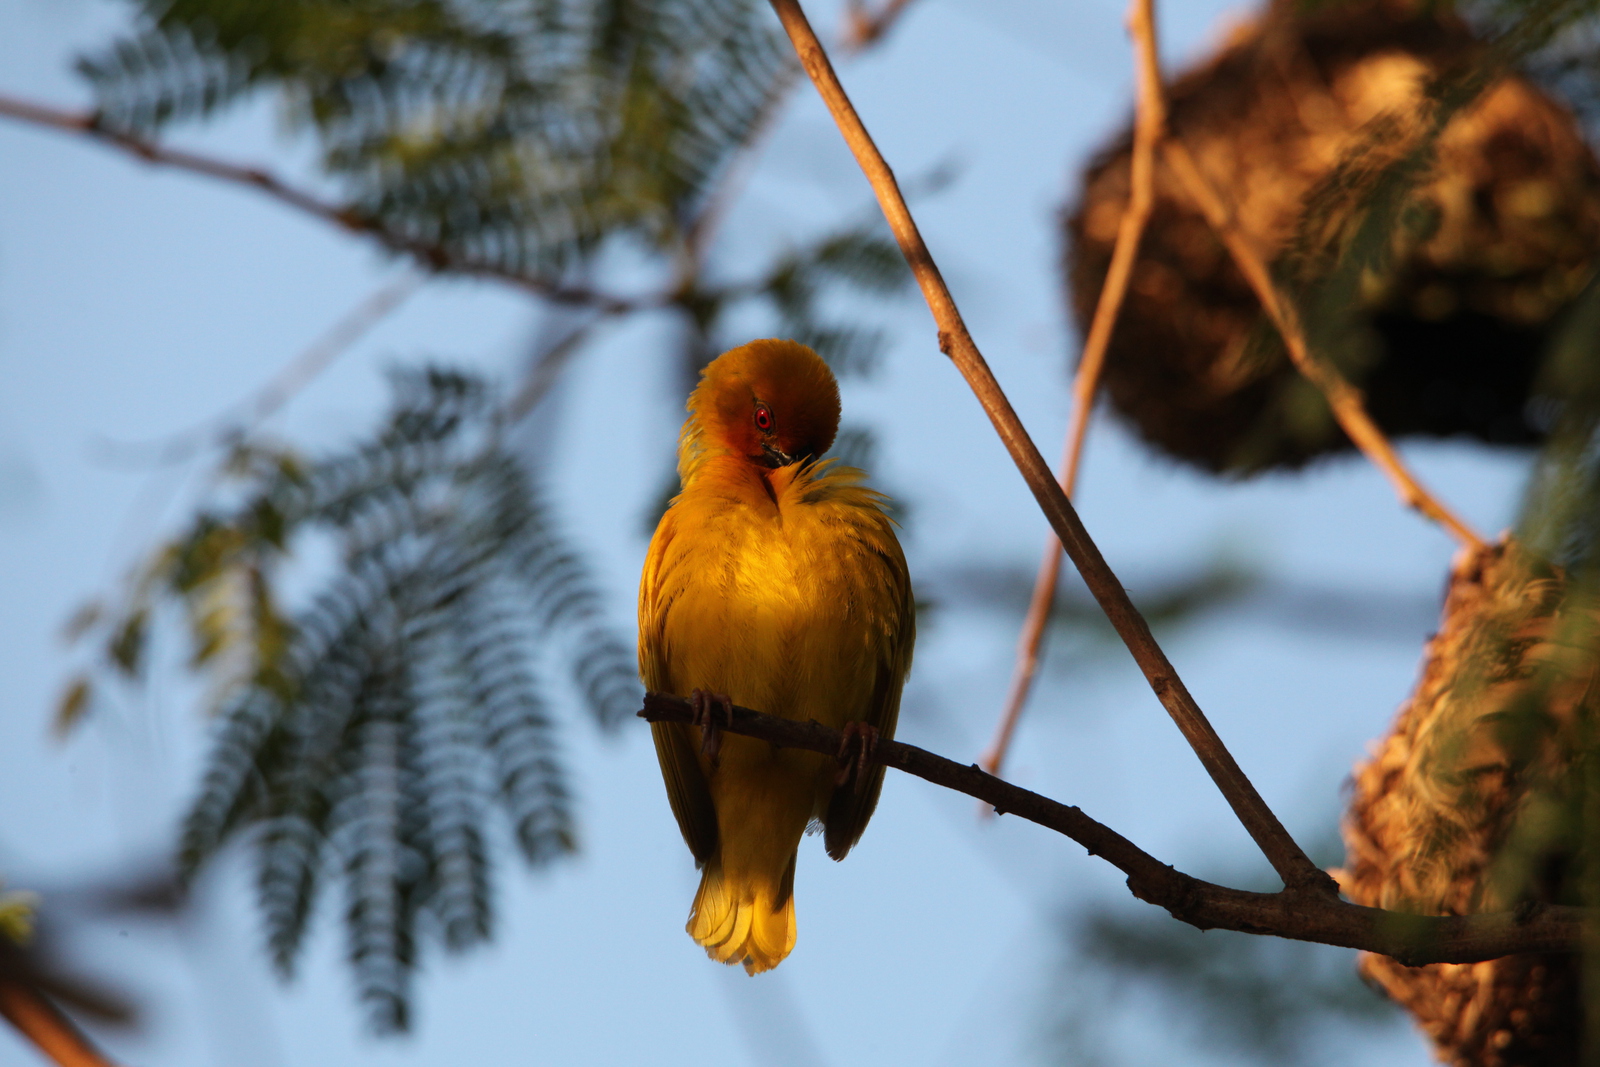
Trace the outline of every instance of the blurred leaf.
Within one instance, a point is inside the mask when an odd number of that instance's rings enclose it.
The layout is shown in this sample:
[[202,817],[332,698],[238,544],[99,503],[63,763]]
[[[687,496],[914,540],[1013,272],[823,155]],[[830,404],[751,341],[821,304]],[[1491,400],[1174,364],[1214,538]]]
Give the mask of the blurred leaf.
[[658,248],[674,243],[710,184],[765,113],[789,58],[765,5],[748,0],[400,0],[135,0],[137,29],[78,65],[95,90],[102,122],[119,129],[147,130],[203,116],[253,95],[274,92],[295,127],[311,130],[321,145],[323,165],[344,186],[356,214],[381,220],[391,232],[512,273],[562,271],[612,237],[626,235]]
[[[509,819],[511,836],[527,862],[542,865],[576,848],[570,798],[547,697],[550,666],[563,662],[577,696],[600,725],[611,729],[639,705],[633,653],[610,629],[583,562],[563,538],[523,466],[504,447],[495,397],[479,380],[445,370],[395,373],[395,405],[376,433],[335,454],[307,462],[255,445],[227,457],[229,506],[204,510],[136,575],[128,606],[99,624],[115,636],[112,648],[140,643],[156,608],[175,604],[187,619],[194,668],[209,676],[218,732],[203,781],[184,824],[180,863],[188,876],[229,841],[247,832],[257,860],[257,891],[271,957],[281,973],[291,973],[323,882],[337,871],[345,891],[345,928],[359,993],[378,1031],[404,1030],[410,1017],[410,985],[423,933],[435,932],[450,950],[478,944],[491,933],[490,823],[497,808]],[[339,561],[306,608],[282,610],[275,585],[293,546],[312,536],[332,539]]]
[[901,291],[912,278],[897,244],[881,231],[882,227],[875,224],[867,227],[845,231],[823,239],[810,250],[809,263],[815,271],[824,276],[849,281],[862,289],[887,295]]
[[0,882],[0,935],[17,945],[26,945],[33,936],[34,916],[38,906],[38,894],[26,891],[6,891]]
[[824,311],[830,296],[849,290],[886,295],[901,293],[912,279],[899,250],[878,219],[822,238],[780,257],[751,292],[770,303],[778,319],[775,334],[812,346],[840,376],[870,373],[887,339],[881,330],[841,322]]
[[98,601],[91,601],[83,605],[75,611],[62,628],[62,639],[69,644],[73,644],[94,628],[103,618],[104,608]]
[[59,700],[52,728],[57,737],[64,737],[71,732],[89,708],[92,691],[92,684],[87,674],[78,674],[68,685]]
[[[1322,945],[1220,930],[1200,931],[1150,906],[1133,908],[1125,901],[1087,903],[1062,918],[1062,965],[1053,999],[1058,1005],[1051,1023],[1051,1050],[1057,1063],[1119,1062],[1105,1051],[1121,1013],[1148,1010],[1152,999],[1169,1035],[1179,1042],[1195,1039],[1234,1059],[1277,1065],[1330,1062],[1348,1050],[1329,1054],[1327,1037],[1335,1026],[1398,1024],[1403,1016],[1399,1008],[1357,976],[1355,952]],[[1322,834],[1301,837],[1318,866],[1334,863],[1343,850],[1331,818]],[[1278,883],[1256,858],[1256,878],[1236,872],[1209,875],[1211,881],[1271,892]]]
[[829,453],[830,457],[837,458],[842,465],[870,472],[876,465],[875,461],[878,453],[878,444],[876,436],[870,428],[857,426],[846,426],[841,428]]
[[137,677],[142,670],[147,634],[148,615],[144,610],[135,610],[124,617],[111,634],[106,651],[112,662],[128,677]]
[[[1589,271],[1584,262],[1565,263],[1556,245],[1517,257],[1507,233],[1504,246],[1484,247],[1481,234],[1453,257],[1418,259],[1415,253],[1435,236],[1446,213],[1437,198],[1457,195],[1452,188],[1437,189],[1440,138],[1453,121],[1519,65],[1533,64],[1572,33],[1594,33],[1597,7],[1591,0],[1510,1],[1451,6],[1472,19],[1478,43],[1436,63],[1416,109],[1383,111],[1360,127],[1358,140],[1306,195],[1294,232],[1272,270],[1297,305],[1309,348],[1359,386],[1372,386],[1368,402],[1378,420],[1411,418],[1383,408],[1399,385],[1392,352],[1385,366],[1385,346],[1404,342],[1384,339],[1371,311],[1393,300],[1448,288],[1422,286],[1434,261],[1446,264],[1449,285],[1480,275],[1509,286],[1522,279],[1518,300],[1546,308],[1542,322],[1569,305]],[[1276,434],[1306,446],[1335,433],[1331,413],[1321,395],[1296,377],[1285,381],[1278,404],[1285,426],[1262,426],[1235,458],[1247,470],[1270,461]],[[1487,304],[1468,308],[1463,315],[1502,314]],[[1474,174],[1479,197],[1489,197],[1484,174]],[[1514,235],[1525,241],[1555,240],[1550,235]],[[1511,433],[1504,425],[1481,432]],[[1521,319],[1505,327],[1513,331],[1525,325]],[[1495,145],[1482,150],[1492,163]],[[1447,401],[1434,397],[1429,402],[1441,408]]]

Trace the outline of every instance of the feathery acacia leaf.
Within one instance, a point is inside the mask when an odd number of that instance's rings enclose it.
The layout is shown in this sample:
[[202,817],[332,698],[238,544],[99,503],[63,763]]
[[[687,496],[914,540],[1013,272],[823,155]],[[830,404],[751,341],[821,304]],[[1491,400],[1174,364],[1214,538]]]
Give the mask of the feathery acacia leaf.
[[[375,435],[325,459],[306,461],[252,445],[229,456],[232,505],[203,512],[139,574],[128,604],[87,622],[87,634],[103,633],[109,670],[137,674],[148,629],[165,604],[180,606],[187,620],[194,668],[210,676],[218,727],[210,762],[184,825],[179,860],[188,874],[247,829],[256,858],[258,899],[271,959],[282,974],[291,974],[323,882],[336,873],[343,886],[345,932],[358,992],[377,1031],[405,1029],[410,1016],[410,981],[421,935],[434,932],[450,950],[485,941],[492,927],[490,822],[496,809],[506,813],[515,845],[530,863],[543,864],[575,849],[572,804],[547,698],[546,664],[567,660],[578,696],[599,726],[611,727],[639,702],[632,654],[609,629],[599,594],[518,462],[503,448],[494,399],[479,380],[432,369],[395,375],[395,408]],[[294,545],[309,536],[332,537],[339,550],[336,568],[306,608],[286,613],[273,589]]]
[[702,223],[716,213],[733,158],[751,145],[794,79],[793,59],[766,4],[754,0],[140,0],[130,0],[137,14],[132,31],[78,63],[95,94],[99,124],[149,137],[175,122],[205,119],[246,98],[271,96],[292,125],[317,141],[322,169],[339,191],[344,215],[439,270],[533,281],[536,292],[563,286],[562,301],[610,300],[583,287],[602,251],[621,243],[677,279],[670,289],[640,301],[641,309],[663,302],[686,314],[707,350],[725,312],[756,300],[777,312],[772,332],[810,344],[842,373],[868,371],[883,344],[883,334],[821,315],[826,290],[852,286],[871,294],[900,290],[910,276],[880,224],[852,227],[777,256],[758,282],[715,285],[706,281]]
[[870,373],[887,339],[883,331],[869,327],[850,326],[823,313],[828,299],[844,285],[865,292],[887,295],[903,291],[912,279],[898,248],[879,222],[875,222],[833,233],[780,257],[755,289],[755,294],[769,302],[778,319],[776,334],[805,344],[817,351],[839,375]]
[[655,247],[672,243],[711,182],[767,110],[787,56],[766,7],[747,0],[618,0],[280,0],[272,4],[231,0],[134,0],[140,16],[135,32],[79,64],[96,92],[102,122],[119,129],[146,130],[205,115],[255,92],[275,91],[294,123],[315,133],[326,170],[344,185],[354,210],[403,236],[515,273],[564,269],[612,235],[629,235]]

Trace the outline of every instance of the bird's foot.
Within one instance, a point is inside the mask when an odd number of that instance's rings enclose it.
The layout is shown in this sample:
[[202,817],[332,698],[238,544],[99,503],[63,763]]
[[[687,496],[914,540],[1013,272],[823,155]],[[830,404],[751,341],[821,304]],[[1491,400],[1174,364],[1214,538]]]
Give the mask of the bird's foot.
[[702,730],[701,751],[709,760],[713,769],[718,765],[723,729],[732,723],[732,703],[730,698],[726,695],[695,688],[691,691],[690,700],[693,711],[693,724]]
[[842,730],[840,747],[836,757],[839,767],[835,779],[835,785],[842,785],[854,776],[857,791],[865,787],[867,765],[873,758],[881,735],[875,726],[859,721],[849,721]]

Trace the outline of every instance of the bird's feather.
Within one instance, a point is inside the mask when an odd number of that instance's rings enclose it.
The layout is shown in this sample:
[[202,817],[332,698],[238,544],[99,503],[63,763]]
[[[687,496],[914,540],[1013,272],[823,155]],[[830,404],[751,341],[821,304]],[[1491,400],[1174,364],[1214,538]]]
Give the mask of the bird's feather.
[[[837,387],[815,354],[789,342],[756,342],[713,362],[694,397],[679,451],[684,488],[661,519],[647,556],[640,587],[640,670],[648,690],[686,696],[697,688],[765,713],[842,728],[857,721],[892,736],[914,636],[914,613],[907,568],[880,495],[862,485],[861,471],[804,460],[775,467],[762,463],[742,412],[758,402],[794,433],[773,442],[779,454],[815,455],[831,441],[838,415]],[[715,960],[743,963],[752,974],[778,964],[795,944],[793,881],[797,846],[809,821],[822,820],[828,853],[839,859],[857,842],[876,803],[884,774],[880,765],[836,788],[833,760],[739,736],[724,737],[716,766],[703,754],[700,728],[658,724],[653,732],[668,797],[684,837],[704,873],[687,928]]]
[[[672,812],[698,867],[703,867],[715,854],[718,839],[716,813],[697,753],[699,740],[690,726],[674,723],[653,723],[651,729]],[[662,518],[652,543],[641,584],[639,649],[641,678],[650,692],[679,692],[672,681],[665,625],[670,599],[660,573],[661,560],[674,540],[675,516],[670,509]]]

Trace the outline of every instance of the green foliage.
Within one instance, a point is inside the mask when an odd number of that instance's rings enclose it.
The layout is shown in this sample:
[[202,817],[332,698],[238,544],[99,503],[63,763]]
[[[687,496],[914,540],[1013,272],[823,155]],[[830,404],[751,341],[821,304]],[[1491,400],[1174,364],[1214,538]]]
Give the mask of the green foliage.
[[380,220],[392,232],[500,271],[523,275],[565,269],[613,235],[629,235],[654,248],[673,245],[731,153],[748,139],[777,91],[786,54],[766,5],[740,0],[138,0],[137,31],[79,64],[96,91],[102,122],[118,129],[151,130],[176,120],[206,116],[249,95],[274,90],[294,127],[315,133],[325,167],[344,187],[358,216]]
[[[722,349],[765,331],[811,344],[842,373],[866,369],[884,343],[881,332],[824,312],[830,292],[849,286],[872,295],[900,290],[910,277],[878,217],[780,253],[751,279],[709,283],[705,244],[729,193],[722,180],[734,155],[750,146],[794,78],[794,64],[767,4],[752,0],[135,0],[136,30],[79,62],[96,95],[101,124],[150,136],[175,122],[206,118],[247,97],[273,94],[296,130],[309,131],[319,143],[323,168],[345,194],[344,211],[439,271],[502,275],[550,286],[594,276],[602,251],[624,241],[672,280],[636,308],[675,307],[693,327],[685,356],[691,371]],[[727,329],[727,312],[756,304],[766,312],[760,325]],[[605,301],[576,284],[559,298],[566,302]]]
[[[604,623],[599,600],[574,552],[557,534],[522,465],[504,449],[492,394],[470,376],[432,370],[395,374],[396,404],[376,436],[312,463],[280,450],[240,445],[228,464],[232,505],[206,510],[156,555],[122,610],[89,623],[87,633],[100,636],[108,670],[136,678],[147,660],[145,633],[167,603],[181,607],[187,622],[193,667],[210,675],[218,730],[208,769],[184,824],[180,864],[191,874],[230,839],[248,832],[257,856],[259,901],[272,960],[290,973],[322,882],[335,869],[342,873],[349,952],[361,995],[378,1030],[405,1029],[419,932],[430,929],[452,950],[484,940],[490,932],[490,815],[502,808],[524,859],[540,865],[574,849],[573,815],[547,699],[547,660],[563,658],[586,706],[602,726],[613,727],[639,704],[633,656]],[[337,546],[337,561],[304,611],[285,612],[276,591],[292,549],[322,537]]]
[[16,945],[25,945],[32,939],[34,928],[34,916],[38,906],[38,895],[29,891],[5,890],[3,881],[0,881],[0,936]]
[[[1600,897],[1600,868],[1592,845],[1600,816],[1600,781],[1596,757],[1600,710],[1594,694],[1595,664],[1600,661],[1600,412],[1592,381],[1574,375],[1570,403],[1529,479],[1516,534],[1530,553],[1528,586],[1517,614],[1486,620],[1480,648],[1460,686],[1479,700],[1479,719],[1455,725],[1461,732],[1487,728],[1504,754],[1508,781],[1518,794],[1516,811],[1505,814],[1482,891],[1494,900],[1534,900],[1593,905]],[[1481,792],[1494,797],[1495,777],[1478,782],[1480,754],[1462,741],[1462,752],[1443,762],[1443,773],[1456,772],[1470,805]],[[1552,361],[1560,368],[1566,347],[1580,343],[1592,354],[1596,307],[1591,293],[1555,344]]]
[[1438,206],[1416,198],[1420,187],[1433,177],[1439,138],[1453,118],[1469,107],[1515,63],[1546,42],[1560,26],[1585,14],[1573,5],[1548,5],[1503,19],[1481,53],[1469,53],[1439,67],[1425,87],[1417,114],[1382,113],[1361,129],[1362,139],[1311,191],[1289,252],[1279,267],[1306,299],[1328,305],[1312,318],[1331,316],[1334,306],[1360,306],[1363,275],[1368,285],[1390,273],[1399,254],[1430,236],[1437,225]]
[[1577,574],[1592,575],[1600,559],[1600,440],[1600,362],[1594,359],[1595,343],[1600,337],[1600,279],[1590,283],[1551,342],[1543,371],[1545,391],[1563,397],[1565,404],[1550,415],[1554,430],[1527,483],[1517,533],[1520,540],[1535,554]]
[[892,295],[902,290],[911,277],[898,248],[878,221],[832,234],[780,257],[758,286],[757,294],[769,301],[777,320],[776,334],[811,346],[841,375],[870,372],[886,340],[880,330],[828,321],[821,313],[821,305],[831,291],[843,288],[866,294]]
[[[1197,568],[1144,585],[1129,587],[1145,618],[1157,629],[1176,629],[1193,623],[1213,612],[1227,608],[1262,588],[1262,574],[1240,562],[1233,550],[1225,547]],[[1118,646],[1120,640],[1091,596],[1079,586],[1069,581],[1059,590],[1051,613],[1052,639],[1069,640],[1076,645],[1087,646],[1092,657],[1099,658],[1105,646]],[[1025,609],[1031,597],[1035,575],[1031,569],[1015,568],[993,569],[974,567],[958,571],[954,576],[961,596],[1009,615]]]

